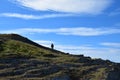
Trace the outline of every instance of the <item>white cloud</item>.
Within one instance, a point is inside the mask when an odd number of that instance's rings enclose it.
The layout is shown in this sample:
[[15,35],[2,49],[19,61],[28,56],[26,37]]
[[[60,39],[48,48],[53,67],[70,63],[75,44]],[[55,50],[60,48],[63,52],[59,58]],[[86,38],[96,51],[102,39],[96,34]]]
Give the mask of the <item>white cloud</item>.
[[1,13],[0,16],[7,17],[17,18],[26,19],[41,19],[50,18],[61,17],[74,16],[78,16],[74,14],[53,14],[39,15],[30,15],[26,14],[12,13]]
[[20,18],[25,19],[38,19],[38,16],[30,15],[21,14],[15,13],[2,13],[1,15],[0,13],[1,16],[10,17]]
[[34,28],[25,28],[13,30],[10,30],[0,31],[0,33],[16,33],[23,34],[34,33],[38,33],[42,34],[45,33],[43,34],[53,33],[59,35],[66,35],[81,36],[98,36],[103,35],[116,34],[120,34],[120,29],[118,28],[91,28],[83,27],[80,27],[76,28],[63,28],[49,29]]
[[105,42],[100,44],[106,46],[111,47],[115,47],[118,48],[116,47],[120,48],[120,43],[115,43],[109,42]]
[[14,0],[15,2],[21,5],[35,10],[44,11],[50,11],[50,10],[54,11],[63,12],[78,13],[94,14],[99,14],[103,12],[110,4],[112,1],[113,0]]
[[93,36],[104,35],[111,34],[120,33],[120,29],[115,29],[101,28],[88,28],[84,27],[80,27],[78,28],[61,28],[61,32],[57,33],[59,34],[66,35],[72,35],[85,36]]

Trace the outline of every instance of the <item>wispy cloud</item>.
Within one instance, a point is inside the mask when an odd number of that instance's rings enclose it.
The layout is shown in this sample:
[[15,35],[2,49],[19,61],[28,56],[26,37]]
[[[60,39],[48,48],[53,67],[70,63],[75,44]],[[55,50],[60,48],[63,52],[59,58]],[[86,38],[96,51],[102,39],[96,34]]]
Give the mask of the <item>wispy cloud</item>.
[[13,13],[1,13],[0,16],[5,17],[19,18],[24,19],[43,19],[50,18],[63,17],[72,16],[76,16],[78,15],[72,14],[53,14],[39,15],[34,15],[30,14],[32,15],[27,14]]
[[96,36],[105,35],[116,34],[120,34],[120,29],[118,28],[91,28],[83,27],[79,27],[77,28],[63,28],[49,29],[34,28],[25,28],[13,30],[10,30],[0,31],[0,33],[17,33],[21,34],[36,33],[44,34],[53,33],[59,35],[66,35],[81,36]]
[[[62,45],[61,43],[61,45],[57,42],[53,42],[52,40],[52,43],[55,43],[55,49],[63,51],[67,53],[75,54],[79,55],[77,54],[84,54],[86,56],[91,56],[93,58],[97,58],[108,59],[116,62],[120,62],[119,58],[120,56],[120,49],[116,48],[114,48],[111,46],[109,47],[107,46],[103,48],[104,47],[96,47],[89,44],[79,45],[81,46],[71,45]],[[51,41],[47,40],[48,41],[44,40],[33,40],[36,42],[44,46],[49,47],[50,47],[51,43]]]
[[57,42],[52,41],[48,40],[32,40],[35,42],[39,44],[43,45],[47,47],[50,47],[51,43],[54,43],[57,49],[64,50],[72,50],[85,49],[83,48],[88,49],[93,49],[89,47],[89,45],[76,46],[70,45],[59,45],[59,43]]
[[103,12],[110,4],[112,1],[113,0],[14,0],[15,2],[25,7],[27,7],[35,10],[44,11],[50,11],[50,10],[54,11],[63,12],[75,13],[79,13],[94,14],[99,14]]
[[93,36],[106,35],[111,34],[120,33],[120,29],[115,29],[101,28],[88,28],[84,27],[80,27],[78,28],[61,28],[61,32],[57,33],[59,34],[66,35],[72,35],[85,36]]
[[43,45],[47,47],[50,47],[51,43],[56,43],[56,42],[48,40],[32,40],[35,42],[39,44]]
[[104,46],[113,47],[120,48],[120,43],[107,42],[105,42],[103,43],[100,44]]

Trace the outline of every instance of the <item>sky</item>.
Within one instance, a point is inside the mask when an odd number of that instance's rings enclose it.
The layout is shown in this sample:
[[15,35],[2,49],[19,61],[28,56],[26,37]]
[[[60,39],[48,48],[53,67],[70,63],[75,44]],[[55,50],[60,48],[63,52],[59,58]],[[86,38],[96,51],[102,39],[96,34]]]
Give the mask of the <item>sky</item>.
[[75,54],[78,55],[82,54],[86,56],[89,56],[93,58],[101,58],[105,60],[110,60],[114,62],[120,62],[120,0],[0,0],[0,32],[1,34],[6,33],[16,33],[26,37],[44,46],[49,47],[50,47],[51,43],[54,43],[55,47],[55,49],[63,51],[67,53]]

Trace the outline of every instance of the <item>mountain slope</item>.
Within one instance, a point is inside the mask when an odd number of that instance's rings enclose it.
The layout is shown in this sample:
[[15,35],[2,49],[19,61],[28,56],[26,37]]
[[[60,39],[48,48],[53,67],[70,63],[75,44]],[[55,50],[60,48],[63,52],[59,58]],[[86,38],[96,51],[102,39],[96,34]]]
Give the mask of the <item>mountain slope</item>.
[[94,59],[89,58],[91,57],[86,57],[82,55],[74,55],[66,54],[63,52],[51,49],[37,44],[28,39],[17,34],[0,34],[0,80],[120,80],[120,64],[118,63],[114,63],[108,60]]
[[[0,34],[0,38],[3,39],[8,40],[8,39],[12,40],[16,40],[22,42],[32,45],[42,48],[49,50],[51,50],[51,49],[38,44],[30,40],[29,39],[17,34],[2,34],[1,36]],[[53,50],[51,51],[59,52],[61,51]]]

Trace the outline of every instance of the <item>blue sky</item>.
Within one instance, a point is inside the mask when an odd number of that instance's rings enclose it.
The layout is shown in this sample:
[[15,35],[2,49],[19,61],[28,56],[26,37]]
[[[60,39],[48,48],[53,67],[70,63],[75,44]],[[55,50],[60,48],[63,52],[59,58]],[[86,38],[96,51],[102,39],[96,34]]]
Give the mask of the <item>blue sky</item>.
[[0,33],[15,33],[20,34],[40,44],[45,46],[50,47],[50,44],[53,43],[55,44],[55,49],[74,54],[83,54],[86,56],[90,56],[93,58],[98,58],[107,59],[111,60],[115,62],[120,62],[120,0],[0,0]]

